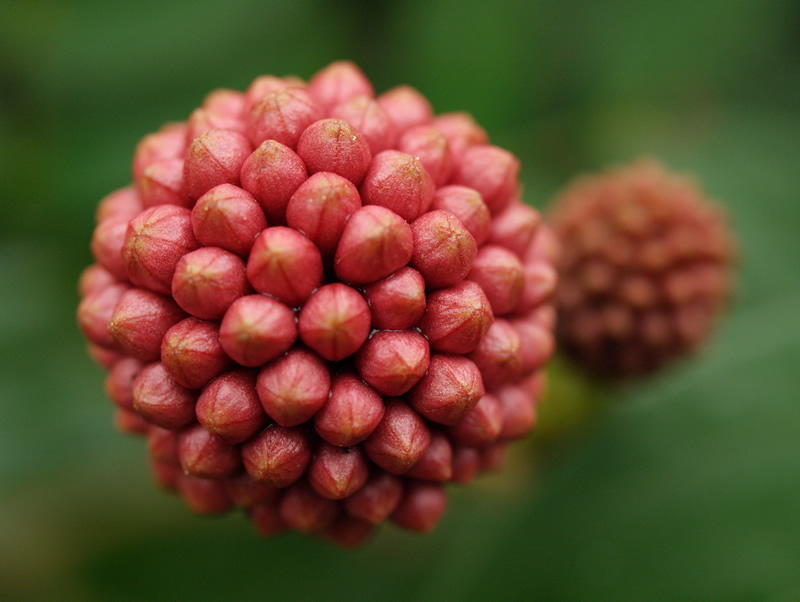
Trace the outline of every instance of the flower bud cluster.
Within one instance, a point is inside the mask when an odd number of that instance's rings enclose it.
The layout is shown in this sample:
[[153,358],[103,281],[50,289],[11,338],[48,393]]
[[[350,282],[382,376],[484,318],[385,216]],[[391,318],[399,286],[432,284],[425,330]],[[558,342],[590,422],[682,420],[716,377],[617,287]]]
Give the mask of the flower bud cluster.
[[263,535],[291,529],[325,536],[342,545],[357,545],[385,520],[415,531],[432,530],[447,507],[446,482],[468,483],[480,472],[499,466],[506,444],[532,430],[545,379],[544,367],[553,350],[555,273],[548,231],[535,210],[521,202],[517,158],[489,142],[486,132],[465,112],[435,116],[426,98],[404,85],[377,96],[365,75],[351,62],[337,62],[316,73],[307,83],[296,78],[258,77],[246,91],[219,90],[211,93],[185,123],[171,123],[140,141],[133,158],[133,184],[101,200],[91,247],[96,262],[81,276],[78,321],[93,354],[108,371],[106,391],[117,407],[118,428],[146,436],[155,479],[199,514],[219,514],[240,506]]

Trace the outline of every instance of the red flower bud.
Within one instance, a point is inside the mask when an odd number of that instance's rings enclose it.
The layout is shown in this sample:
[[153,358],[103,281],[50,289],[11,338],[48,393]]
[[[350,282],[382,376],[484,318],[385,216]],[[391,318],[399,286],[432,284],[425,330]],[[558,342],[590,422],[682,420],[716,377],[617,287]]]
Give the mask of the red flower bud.
[[201,425],[208,431],[219,437],[225,443],[233,445],[243,442],[259,432],[265,424],[267,420],[256,391],[256,376],[253,371],[244,369],[235,369],[221,375],[205,386],[198,397],[196,408],[196,416]]
[[197,240],[204,246],[219,247],[242,257],[247,257],[259,233],[267,227],[267,222],[262,209],[250,193],[230,184],[221,184],[206,192],[196,203],[191,213],[192,227]]
[[268,222],[273,225],[282,225],[286,223],[285,211],[290,198],[308,176],[306,166],[293,150],[275,140],[267,139],[245,160],[241,170],[242,187],[258,201],[265,212]]
[[411,226],[414,246],[410,264],[422,274],[429,289],[451,286],[463,280],[469,271],[477,252],[477,245],[474,238],[454,215],[446,211],[435,210],[424,214],[413,222]]
[[334,119],[324,119],[311,124],[303,133],[297,142],[297,153],[306,165],[309,173],[328,172],[340,175],[358,186],[362,181],[370,164],[372,157],[367,141],[354,127],[345,121]]
[[332,283],[321,287],[306,301],[299,315],[298,325],[299,335],[302,341],[324,358],[333,361],[338,361],[355,353],[362,345],[369,335],[371,323],[371,316],[368,304],[357,290],[341,283]]
[[172,326],[164,335],[161,345],[161,362],[168,374],[185,387],[192,389],[199,389],[221,373],[232,364],[232,360],[225,354],[219,339],[219,327],[218,323],[204,321],[189,317]]
[[195,411],[196,393],[182,386],[169,376],[160,363],[156,362],[148,365],[141,370],[134,380],[132,388],[133,404],[135,411],[149,422],[163,428],[172,430],[179,429],[192,423],[195,418]]
[[419,160],[412,155],[395,150],[386,150],[374,156],[360,188],[363,205],[378,205],[388,209],[410,222],[429,209],[433,196],[435,185],[430,175]]
[[293,345],[297,337],[297,329],[294,312],[286,305],[274,299],[261,295],[249,295],[237,299],[230,307],[223,317],[220,327],[220,341],[225,352],[235,361],[244,366],[257,367],[282,355]]

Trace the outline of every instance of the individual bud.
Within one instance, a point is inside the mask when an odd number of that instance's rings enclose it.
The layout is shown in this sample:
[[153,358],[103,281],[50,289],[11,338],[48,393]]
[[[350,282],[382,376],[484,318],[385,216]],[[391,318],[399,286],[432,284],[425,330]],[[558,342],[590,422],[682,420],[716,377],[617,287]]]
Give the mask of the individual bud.
[[334,268],[337,276],[343,281],[358,284],[368,284],[386,277],[407,264],[412,257],[413,247],[413,238],[411,228],[402,217],[383,207],[371,205],[360,208],[354,212],[344,227],[334,258]]
[[255,367],[266,363],[282,355],[293,345],[297,337],[297,327],[294,313],[291,308],[276,300],[262,295],[249,295],[237,299],[225,313],[220,326],[220,342],[226,353],[235,361],[244,366]]
[[409,264],[421,273],[429,289],[451,286],[463,280],[469,271],[477,252],[477,245],[474,238],[454,215],[446,211],[435,210],[422,215],[411,224],[413,239],[413,253]]
[[360,447],[337,447],[323,440],[316,447],[315,453],[308,470],[307,480],[318,494],[329,499],[340,499],[347,498],[363,486],[367,480],[369,472],[369,465]]
[[181,431],[178,440],[178,453],[181,466],[186,474],[204,478],[217,479],[227,478],[237,473],[241,468],[241,459],[238,448],[227,444],[215,434],[209,432],[201,424],[196,424]]
[[421,125],[406,130],[397,143],[397,149],[417,158],[433,180],[436,187],[443,186],[449,179],[452,170],[453,164],[447,138],[440,130],[430,125]]
[[511,152],[492,145],[478,145],[466,150],[454,170],[451,182],[473,188],[479,192],[490,211],[494,214],[499,213],[518,197],[520,188],[519,177],[520,162]]
[[267,140],[274,140],[292,149],[296,148],[299,139],[304,130],[310,125],[323,117],[322,112],[305,90],[298,88],[284,88],[270,93],[263,97],[261,101],[250,110],[247,121],[247,134],[254,148]]
[[109,329],[109,325],[114,314],[114,309],[123,295],[131,287],[120,283],[112,284],[105,287],[95,290],[87,294],[81,301],[78,307],[77,316],[78,325],[86,338],[94,344],[107,349],[119,349],[118,343]]
[[135,188],[130,186],[116,190],[104,197],[99,203],[95,213],[95,223],[99,224],[108,219],[114,217],[124,217],[129,220],[138,215],[143,209],[141,198]]
[[184,156],[186,147],[186,135],[187,127],[185,123],[168,123],[159,130],[146,136],[137,144],[132,165],[132,176],[134,182],[139,182],[141,175],[149,165],[164,159],[180,158]]
[[219,339],[219,323],[203,321],[193,317],[189,317],[172,326],[164,335],[161,345],[161,361],[164,368],[177,382],[190,389],[198,389],[202,387],[229,367],[232,361],[224,352]]
[[187,506],[195,513],[201,515],[219,515],[227,513],[232,507],[232,503],[228,495],[223,481],[197,477],[180,473],[177,483],[177,489]]
[[336,518],[339,511],[339,506],[336,501],[321,496],[313,490],[306,480],[302,480],[289,487],[279,503],[279,513],[284,522],[292,528],[303,533],[318,533],[330,526]]
[[430,443],[424,455],[409,470],[406,474],[408,478],[444,482],[449,481],[452,477],[452,446],[447,436],[440,431],[434,429],[431,433]]
[[369,167],[372,156],[366,139],[351,125],[345,121],[334,119],[324,119],[311,124],[302,134],[297,143],[297,154],[302,159],[310,173],[329,172],[342,176],[357,186],[361,183]]
[[523,259],[534,238],[541,221],[541,216],[535,209],[518,201],[514,201],[506,209],[495,215],[491,221],[490,234],[487,242],[505,247],[514,253],[521,259]]
[[106,219],[98,224],[94,230],[90,246],[92,255],[96,261],[118,280],[124,281],[128,279],[125,262],[122,255],[122,249],[126,240],[129,219],[125,216],[114,216]]
[[117,407],[114,414],[114,424],[118,431],[125,434],[140,436],[147,435],[151,426],[142,416],[135,412],[123,408]]
[[283,488],[297,481],[305,472],[312,458],[312,442],[306,430],[300,427],[283,427],[276,425],[270,425],[257,436],[249,439],[242,445],[241,454],[245,469],[256,480],[278,488]]
[[193,111],[188,119],[187,138],[187,144],[191,145],[195,139],[203,135],[212,130],[218,129],[233,130],[244,134],[245,128],[244,120],[240,116],[228,114],[215,111],[207,108],[201,107]]
[[286,221],[288,226],[305,234],[317,247],[324,257],[333,256],[346,223],[352,214],[361,207],[361,200],[356,187],[348,180],[334,173],[320,172],[313,175],[302,184],[292,196],[286,208]]
[[480,452],[475,448],[456,445],[453,450],[452,459],[452,481],[461,484],[466,484],[472,481],[479,471],[481,463]]
[[204,387],[198,398],[196,406],[196,416],[200,424],[209,432],[214,434],[227,444],[234,445],[245,441],[260,431],[265,424],[267,419],[256,392],[256,376],[254,372],[244,369],[234,369],[219,376]]
[[290,528],[280,516],[279,507],[280,500],[259,503],[254,505],[248,509],[248,514],[258,534],[264,537],[272,536],[284,532]]
[[288,353],[263,367],[259,373],[257,381],[257,394],[266,413],[281,426],[295,426],[308,421],[327,401],[331,388],[331,380],[328,365],[316,354],[300,346],[295,346]]
[[464,354],[474,351],[494,320],[491,306],[482,288],[476,282],[464,280],[454,286],[435,291],[428,296],[426,311],[420,323],[420,328],[434,350],[447,353]]
[[201,107],[217,114],[237,118],[243,118],[246,99],[245,94],[236,90],[228,89],[216,89],[207,94],[204,98]]
[[225,487],[228,494],[234,504],[239,507],[252,509],[255,505],[275,505],[280,497],[280,490],[261,482],[255,480],[246,472],[242,472],[234,476],[225,479]]
[[197,318],[209,320],[220,319],[234,301],[252,291],[246,275],[246,264],[240,257],[219,247],[202,247],[183,256],[177,264],[172,281],[172,295],[180,307]]
[[120,352],[116,350],[105,348],[90,342],[87,345],[87,351],[90,357],[101,367],[106,370],[110,370],[117,362],[125,356]]
[[371,309],[373,327],[381,329],[394,330],[402,330],[415,326],[423,315],[426,307],[425,282],[422,276],[418,271],[406,266],[383,279],[366,286],[363,291]]
[[360,489],[344,500],[343,504],[347,514],[352,517],[366,521],[374,526],[383,522],[394,510],[400,502],[403,492],[403,481],[399,477],[381,470],[373,470],[367,481]]
[[386,92],[377,97],[377,102],[395,124],[400,134],[412,127],[430,123],[433,118],[433,110],[427,99],[415,89],[406,85],[400,85]]
[[479,246],[487,240],[490,230],[491,215],[480,194],[475,189],[457,185],[449,185],[436,189],[430,209],[437,210],[445,210],[455,215],[474,238]]
[[330,395],[324,405],[314,416],[314,428],[323,439],[332,444],[343,447],[352,446],[366,439],[374,430],[384,416],[384,404],[380,395],[355,375],[349,372],[342,372],[334,375],[331,384]]
[[307,90],[309,94],[323,111],[329,111],[332,107],[353,97],[363,95],[371,98],[374,94],[374,90],[370,81],[356,65],[349,61],[336,61],[316,73],[309,81]]
[[502,427],[499,438],[503,440],[517,439],[526,436],[533,428],[536,422],[536,411],[535,400],[522,386],[511,384],[496,389],[495,393],[502,411]]
[[118,280],[107,270],[99,264],[95,263],[90,265],[83,269],[79,277],[77,289],[80,297],[82,298],[93,291],[101,290],[112,284],[118,283]]
[[369,96],[361,95],[351,98],[333,107],[330,113],[330,117],[343,120],[351,124],[355,129],[361,133],[367,142],[373,157],[380,152],[390,149],[394,144],[396,137],[396,126],[376,101]]
[[459,422],[478,402],[485,392],[480,371],[473,361],[463,356],[432,354],[427,374],[407,395],[408,401],[415,410],[431,421],[447,425],[453,425]]
[[187,316],[171,299],[144,289],[133,288],[125,291],[115,306],[107,329],[114,340],[125,353],[143,361],[154,361],[160,359],[162,339],[169,329]]
[[555,233],[548,223],[541,223],[524,256],[524,263],[529,264],[540,262],[551,264],[557,264],[562,251],[561,246]]
[[371,324],[371,316],[368,304],[356,289],[340,283],[332,283],[320,287],[305,303],[299,315],[298,329],[301,340],[320,355],[330,361],[338,361],[355,353],[362,345],[369,335]]
[[447,432],[455,445],[473,447],[484,447],[494,442],[500,434],[503,427],[503,413],[500,403],[495,395],[487,393],[479,401],[465,416],[458,424],[450,427]]
[[521,343],[521,349],[522,363],[521,374],[527,374],[543,366],[551,357],[555,349],[555,339],[551,329],[530,319],[520,319],[510,322],[518,333]]
[[147,447],[150,455],[153,459],[178,465],[180,464],[179,451],[179,439],[180,431],[167,429],[154,425],[150,425],[147,435]]
[[522,371],[523,360],[520,336],[515,328],[508,321],[496,318],[474,352],[469,354],[469,358],[477,365],[481,373],[483,382],[486,387],[492,388],[508,382],[520,375]]
[[245,161],[251,153],[252,149],[246,137],[242,134],[233,130],[221,129],[213,129],[193,140],[187,151],[186,159],[184,167],[184,178],[187,191],[193,199],[198,199],[209,190],[218,185],[226,183],[240,185],[240,171]]
[[228,184],[223,184],[213,188],[200,197],[193,208],[191,215],[193,232],[200,243],[205,246],[219,247],[242,257],[248,256],[258,234],[268,226],[262,209],[252,195],[241,188]]
[[557,282],[557,273],[552,264],[541,261],[523,264],[524,278],[524,285],[518,302],[513,311],[516,315],[526,315],[552,297],[556,290]]
[[409,154],[394,150],[386,150],[374,156],[360,187],[361,198],[364,205],[377,205],[389,209],[407,221],[410,222],[429,209],[436,186],[431,176],[425,169],[419,159]]
[[319,250],[309,238],[291,228],[279,226],[268,228],[256,239],[248,259],[246,272],[248,279],[255,290],[279,299],[292,307],[301,305],[322,284],[323,276],[322,258]]
[[305,84],[298,80],[296,81],[291,78],[282,78],[271,75],[262,75],[253,80],[245,92],[245,99],[243,111],[243,116],[247,117],[258,104],[268,95],[281,90],[291,87],[300,88],[304,88]]
[[150,471],[153,478],[157,485],[169,492],[177,492],[178,482],[182,474],[183,474],[179,464],[152,459],[150,459]]
[[505,463],[507,455],[507,441],[499,441],[479,451],[481,458],[481,471],[493,471],[501,469]]
[[173,430],[182,428],[193,422],[195,418],[195,411],[196,393],[182,386],[169,376],[160,363],[156,362],[148,365],[141,370],[135,379],[132,388],[134,410],[149,422],[163,428]]
[[285,213],[289,200],[301,184],[307,179],[308,175],[305,165],[297,154],[290,148],[274,140],[269,139],[262,142],[245,161],[241,170],[242,188],[251,194],[259,202],[265,213],[269,223],[273,225],[284,225],[286,221]]
[[132,357],[124,357],[115,363],[106,377],[104,383],[104,389],[108,397],[118,406],[128,410],[133,410],[133,396],[132,389],[133,381],[146,364]]
[[398,525],[407,529],[420,532],[429,532],[434,528],[446,510],[447,504],[447,496],[441,484],[422,481],[411,481],[406,487],[403,498],[397,509],[391,514],[391,520]]
[[182,256],[200,246],[192,230],[191,212],[188,208],[171,205],[160,205],[145,210],[130,222],[122,252],[128,277],[133,284],[166,295],[170,295],[172,280],[176,265]]
[[164,159],[151,164],[145,169],[137,182],[143,208],[148,208],[159,205],[166,204],[181,206],[191,208],[193,202],[186,190],[183,177],[185,160],[181,157],[176,158]]
[[365,451],[372,462],[392,474],[403,474],[421,459],[430,444],[431,436],[425,420],[403,401],[399,399],[386,399],[383,418],[363,445]]
[[489,140],[487,132],[478,124],[471,115],[465,112],[453,112],[439,115],[434,118],[432,125],[444,133],[448,141],[454,161],[458,163],[466,150],[474,146],[487,144]]
[[486,244],[478,251],[471,266],[467,278],[478,283],[484,291],[490,303],[495,316],[504,315],[514,310],[520,301],[525,284],[525,274],[523,266],[519,258],[511,251],[503,247],[492,244]]
[[339,515],[331,525],[325,529],[324,535],[338,546],[346,548],[353,548],[363,544],[374,533],[374,527],[371,523],[345,515]]
[[404,394],[422,378],[427,370],[430,357],[428,341],[415,330],[407,330],[397,331],[383,330],[375,332],[363,346],[356,357],[355,365],[361,377],[379,393],[386,396],[398,396]]

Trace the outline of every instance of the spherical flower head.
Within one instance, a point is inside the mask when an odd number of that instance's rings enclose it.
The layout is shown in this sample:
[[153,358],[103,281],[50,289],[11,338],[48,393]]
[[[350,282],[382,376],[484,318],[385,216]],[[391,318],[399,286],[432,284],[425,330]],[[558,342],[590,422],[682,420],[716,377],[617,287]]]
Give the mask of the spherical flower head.
[[[104,383],[119,430],[144,437],[153,477],[159,486],[182,497],[191,511],[214,516],[240,508],[263,537],[295,529],[347,548],[365,543],[384,521],[421,532],[432,530],[445,512],[449,483],[465,483],[502,464],[506,442],[524,436],[535,424],[537,402],[544,389],[546,363],[554,348],[555,238],[534,209],[521,202],[517,158],[489,142],[487,133],[465,112],[436,116],[426,97],[407,85],[377,95],[368,77],[352,62],[338,61],[304,81],[296,77],[260,76],[244,91],[220,89],[207,94],[184,122],[166,125],[137,145],[132,165],[133,182],[100,200],[90,247],[95,263],[80,274],[78,320],[91,356],[108,372]],[[687,278],[675,276],[664,286],[673,301],[685,298]],[[652,292],[645,282],[632,280],[624,288],[642,304]],[[656,314],[648,319],[646,331],[652,340],[664,335],[663,323]],[[661,256],[658,247],[643,252],[641,260],[656,266]],[[595,267],[594,285],[603,285],[604,269]],[[681,318],[685,331],[697,317],[688,313]],[[625,328],[625,316],[617,310],[616,329]]]
[[651,373],[696,350],[705,341],[725,306],[732,290],[735,249],[732,235],[721,211],[705,196],[696,183],[652,161],[642,160],[621,168],[580,178],[565,189],[554,202],[548,222],[558,238],[560,247],[558,303],[558,339],[565,352],[585,368],[598,375],[615,378]]

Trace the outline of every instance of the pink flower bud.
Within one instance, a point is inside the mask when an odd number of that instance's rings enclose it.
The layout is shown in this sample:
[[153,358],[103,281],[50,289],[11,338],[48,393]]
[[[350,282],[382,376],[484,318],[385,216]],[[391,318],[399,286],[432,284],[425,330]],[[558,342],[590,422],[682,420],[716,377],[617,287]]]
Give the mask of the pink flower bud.
[[219,515],[227,513],[233,506],[225,488],[223,481],[192,476],[193,475],[179,474],[177,481],[177,489],[187,506],[195,513],[201,515]]
[[150,424],[147,435],[147,446],[150,456],[154,459],[163,462],[167,462],[178,465],[180,464],[178,445],[180,431],[167,429]]
[[552,228],[545,224],[541,224],[525,254],[524,261],[526,263],[545,262],[551,264],[556,264],[561,254],[560,244]]
[[373,157],[360,188],[363,205],[378,205],[389,209],[410,223],[429,208],[433,197],[435,185],[431,176],[425,169],[419,159],[409,154],[394,150],[386,150]]
[[233,130],[221,129],[213,129],[193,140],[187,151],[184,172],[185,186],[190,196],[194,199],[198,199],[210,189],[218,185],[226,183],[240,185],[240,171],[245,161],[251,153],[252,149],[246,137],[242,134]]
[[432,354],[427,374],[408,394],[407,398],[412,407],[431,421],[447,425],[453,425],[459,422],[478,402],[485,392],[481,374],[475,363],[466,357],[437,354]]
[[486,131],[478,125],[470,114],[463,112],[454,112],[437,115],[431,124],[444,133],[448,140],[454,162],[458,162],[469,147],[487,144],[489,139]]
[[501,245],[514,253],[522,260],[532,242],[542,220],[540,214],[534,208],[515,200],[505,209],[493,217],[488,240],[490,244]]
[[193,201],[189,196],[184,185],[183,175],[185,160],[181,157],[164,159],[151,164],[145,169],[137,182],[143,208],[148,208],[159,205],[166,204],[176,205],[191,208]]
[[452,476],[452,446],[447,436],[440,431],[435,430],[431,432],[430,444],[425,453],[409,470],[405,475],[409,478],[442,482],[449,481]]
[[323,274],[322,258],[319,249],[304,235],[291,228],[278,226],[268,228],[256,239],[247,263],[247,276],[253,288],[259,292],[273,296],[293,307],[301,305],[322,282]]
[[412,127],[430,123],[433,118],[433,110],[427,99],[419,92],[410,86],[400,85],[384,93],[377,97],[377,102],[395,124],[400,134]]
[[191,114],[188,121],[187,136],[187,144],[191,145],[195,139],[214,129],[225,129],[244,133],[245,129],[245,123],[241,116],[222,113],[203,107],[194,110]]
[[522,367],[521,374],[527,374],[543,366],[551,357],[555,349],[555,339],[553,335],[552,328],[548,328],[532,320],[521,319],[510,322],[518,333],[521,343]]
[[213,188],[199,198],[191,212],[192,228],[197,239],[202,245],[219,247],[243,257],[247,257],[259,233],[267,227],[267,222],[263,211],[253,196],[241,188],[228,184],[223,184]]
[[465,416],[458,424],[449,427],[448,434],[456,445],[472,447],[483,447],[494,442],[500,434],[503,424],[503,415],[501,405],[495,395],[487,393],[479,401]]
[[277,502],[280,497],[280,490],[261,482],[255,480],[247,472],[242,472],[234,476],[225,479],[225,487],[227,492],[233,503],[237,506],[244,508],[252,508],[257,505],[268,505],[277,506]]
[[368,143],[364,137],[349,123],[336,119],[324,119],[311,124],[303,133],[297,142],[297,153],[306,165],[309,173],[330,172],[342,176],[357,185],[363,180],[372,158]]
[[114,424],[118,431],[125,434],[140,436],[147,435],[151,426],[144,418],[137,413],[123,408],[117,407],[114,414]]
[[518,177],[520,165],[518,159],[508,151],[492,145],[481,145],[472,147],[465,151],[460,162],[455,166],[451,182],[473,188],[479,192],[490,211],[494,214],[502,211],[519,195],[520,185]]
[[398,525],[407,529],[420,532],[429,532],[435,527],[447,508],[447,496],[441,484],[421,481],[412,481],[407,486],[402,500],[397,509],[391,514],[391,520]]
[[368,304],[357,290],[341,283],[332,283],[320,287],[305,303],[299,315],[298,325],[299,335],[302,341],[324,358],[333,361],[338,361],[355,353],[362,345],[369,335],[371,324],[371,316]]
[[480,452],[475,448],[456,445],[453,450],[452,461],[453,466],[452,473],[452,480],[457,483],[462,484],[466,484],[472,481],[480,469],[481,461]]
[[77,316],[78,325],[86,338],[93,343],[101,347],[109,349],[119,349],[118,344],[109,329],[109,325],[112,319],[115,307],[123,295],[130,287],[121,283],[113,283],[102,288],[89,292],[81,301],[78,307]]
[[399,477],[381,470],[373,470],[364,486],[343,501],[344,507],[348,515],[375,525],[382,523],[395,509],[400,502],[403,492],[403,482]]
[[343,177],[333,173],[321,172],[313,175],[302,184],[292,196],[286,208],[286,221],[289,226],[305,234],[317,247],[324,256],[333,256],[346,223],[352,214],[361,207],[361,200],[355,185]]
[[522,374],[522,344],[517,330],[507,321],[503,319],[496,319],[493,323],[475,350],[468,356],[480,369],[484,385],[489,388],[494,388],[510,381]]
[[297,337],[297,327],[294,313],[291,308],[276,300],[262,295],[249,295],[237,299],[225,313],[220,326],[220,341],[225,352],[235,361],[244,366],[255,367],[266,363],[282,355],[293,345]]
[[241,459],[238,448],[229,445],[216,435],[209,432],[201,425],[196,424],[181,431],[178,440],[178,453],[181,466],[186,474],[204,478],[221,479],[229,477],[237,473],[241,468]]
[[328,365],[314,353],[300,346],[296,346],[286,354],[262,368],[258,376],[257,385],[257,394],[266,413],[276,422],[282,426],[293,426],[301,424],[310,419],[327,401],[331,387],[331,380]]
[[308,175],[305,165],[297,154],[290,148],[274,140],[266,140],[246,159],[241,171],[242,187],[258,201],[265,212],[268,222],[272,225],[282,225],[286,223],[285,213],[289,200]]
[[340,499],[347,498],[363,486],[367,480],[369,469],[369,465],[360,447],[340,447],[332,445],[323,440],[317,445],[314,456],[308,470],[308,481],[318,494],[329,499]]
[[171,299],[143,289],[133,288],[124,292],[114,308],[108,327],[108,331],[114,340],[125,353],[143,361],[154,361],[160,358],[162,340],[167,331],[175,324],[187,316]]
[[307,91],[322,110],[329,111],[332,107],[353,97],[363,95],[371,98],[374,94],[374,90],[370,81],[356,65],[349,61],[336,61],[316,73],[309,81]]
[[495,316],[499,316],[510,312],[516,308],[520,300],[525,284],[525,275],[522,263],[516,255],[503,247],[495,245],[483,245],[476,255],[468,275],[468,279],[477,282],[483,289],[490,303]]
[[125,262],[122,255],[122,249],[126,240],[129,219],[125,216],[120,215],[108,218],[99,223],[94,230],[90,246],[91,252],[95,260],[109,272],[116,280],[127,281],[128,277]]
[[318,533],[330,526],[337,517],[339,510],[339,505],[336,501],[320,496],[305,480],[296,483],[288,488],[279,505],[280,516],[287,525],[296,530],[305,533]]
[[536,422],[536,410],[534,399],[524,388],[517,385],[506,385],[496,390],[496,395],[502,409],[503,425],[500,435],[500,439],[507,440],[517,439],[526,436],[533,428]]
[[557,284],[557,274],[553,265],[542,261],[527,263],[523,265],[524,275],[524,285],[518,303],[513,310],[515,314],[525,315],[552,297],[555,292]]
[[474,238],[454,215],[446,211],[435,210],[422,215],[411,224],[414,245],[412,257],[409,263],[422,274],[428,288],[440,288],[454,285],[463,280],[469,271],[477,252],[477,245]]
[[454,286],[435,291],[428,296],[427,307],[420,324],[420,328],[434,350],[448,353],[463,354],[474,351],[494,320],[490,303],[483,290],[478,284],[469,280],[464,280]]
[[480,195],[476,190],[464,186],[450,185],[436,189],[431,208],[448,211],[457,217],[475,239],[478,245],[483,244],[489,236],[491,216],[488,208]]
[[238,118],[243,118],[246,99],[244,94],[236,90],[228,89],[216,89],[207,94],[204,98],[202,104],[202,108],[218,114]]
[[413,240],[411,227],[398,215],[387,208],[369,205],[361,208],[354,212],[344,227],[334,258],[334,267],[337,277],[346,282],[364,284],[372,283],[391,274],[407,264],[413,254]]
[[196,396],[194,392],[182,386],[169,376],[160,363],[156,362],[148,365],[141,370],[135,379],[132,388],[134,410],[149,422],[166,429],[175,430],[188,425],[194,421]]
[[314,417],[314,427],[319,435],[331,444],[346,447],[352,446],[366,439],[375,429],[384,415],[384,405],[381,396],[354,374],[347,372],[342,372],[335,375],[332,380],[330,394],[326,402]]
[[197,400],[196,415],[199,422],[208,431],[214,434],[227,444],[234,445],[243,442],[260,431],[267,420],[256,391],[256,376],[254,372],[246,369],[234,369],[219,376],[204,387]]
[[404,402],[399,399],[386,399],[383,418],[366,441],[363,446],[369,458],[381,468],[393,474],[402,474],[408,471],[424,454],[430,443],[430,431],[425,421],[410,407]]
[[349,123],[365,137],[373,157],[377,154],[392,147],[396,138],[396,127],[393,122],[373,98],[365,95],[353,97],[333,107],[330,113],[330,117],[343,120]]
[[183,255],[199,247],[192,229],[191,213],[189,209],[172,205],[160,205],[145,210],[130,222],[122,252],[128,277],[133,284],[170,296],[172,280],[176,265]]
[[252,291],[246,275],[246,266],[244,260],[230,252],[218,247],[202,247],[183,256],[177,264],[172,281],[172,293],[175,300],[181,308],[196,317],[209,320],[220,319],[235,300]]
[[390,331],[383,330],[375,332],[363,346],[356,357],[355,365],[361,377],[379,393],[386,396],[398,396],[404,394],[422,378],[427,370],[430,357],[428,341],[415,330]]
[[186,135],[187,127],[185,123],[168,123],[157,132],[147,135],[137,144],[132,165],[133,182],[138,182],[142,174],[148,166],[158,161],[165,159],[179,158],[184,156],[186,148]]
[[87,345],[87,351],[90,357],[100,366],[106,370],[110,370],[124,355],[119,351],[105,348],[90,342]]
[[412,268],[405,266],[389,276],[365,287],[364,294],[371,308],[373,327],[382,329],[401,330],[414,326],[418,323],[426,309],[425,282],[420,273]]
[[447,138],[441,131],[431,125],[422,125],[408,129],[400,138],[397,143],[397,149],[417,158],[433,180],[436,187],[443,186],[449,179],[453,165]]
[[290,78],[282,78],[271,75],[263,75],[254,79],[245,92],[245,101],[243,111],[243,116],[247,117],[253,110],[267,95],[291,87],[300,88],[304,88],[305,84],[301,81]]
[[292,149],[296,148],[298,140],[305,129],[314,122],[323,118],[322,112],[306,91],[298,88],[284,88],[268,94],[255,106],[250,111],[247,121],[247,134],[254,148],[269,139],[274,140]]
[[118,406],[128,410],[133,410],[133,400],[132,385],[134,380],[146,364],[134,358],[128,357],[124,357],[116,362],[106,377],[104,383],[104,389],[109,398]]
[[285,487],[298,480],[303,474],[311,461],[312,453],[311,440],[306,430],[300,427],[283,427],[276,425],[270,425],[259,435],[248,440],[242,445],[241,454],[245,469],[255,479],[277,488]]
[[99,203],[95,213],[95,223],[98,224],[112,217],[124,217],[130,220],[141,212],[143,208],[141,199],[138,192],[133,187],[129,186],[115,191],[104,197]]
[[271,536],[285,531],[290,528],[281,517],[279,510],[279,500],[275,500],[257,504],[249,508],[248,513],[250,518],[253,523],[256,530],[259,534],[265,537]]
[[199,389],[220,374],[232,364],[232,360],[225,354],[219,339],[219,323],[208,322],[189,317],[172,326],[164,335],[161,345],[161,362],[168,374],[183,386],[192,389]]

